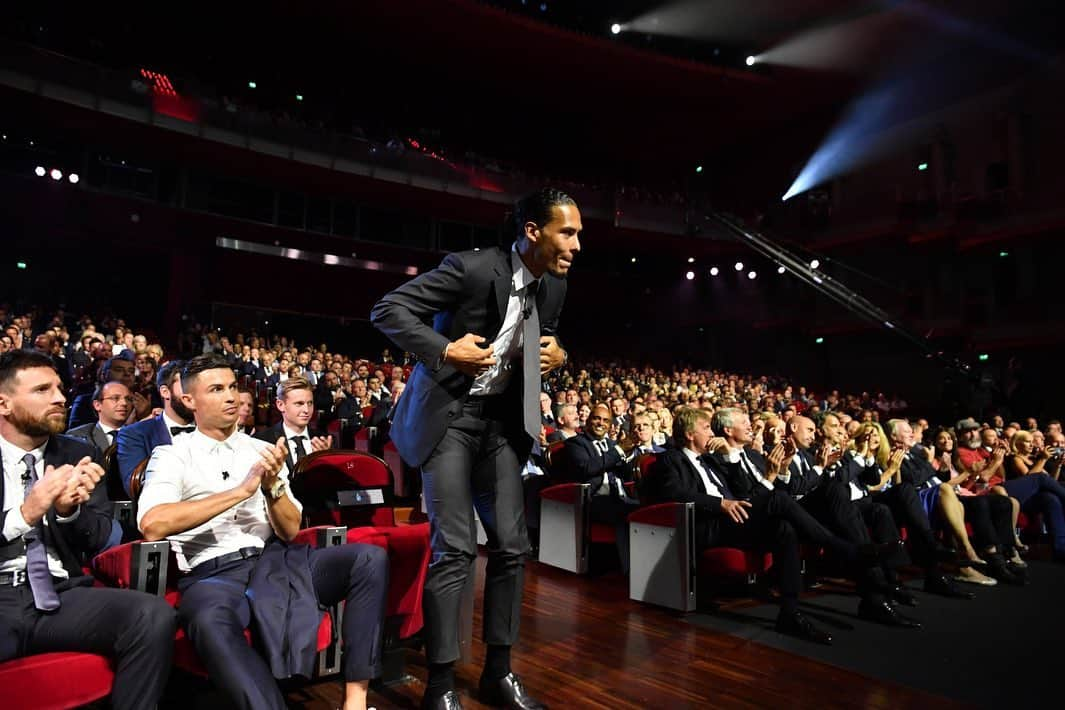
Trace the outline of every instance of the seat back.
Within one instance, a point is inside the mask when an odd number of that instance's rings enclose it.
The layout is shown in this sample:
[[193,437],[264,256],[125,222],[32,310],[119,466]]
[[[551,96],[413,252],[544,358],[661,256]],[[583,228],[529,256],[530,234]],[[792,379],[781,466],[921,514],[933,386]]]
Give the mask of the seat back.
[[293,490],[304,504],[304,515],[309,525],[344,525],[350,528],[368,526],[395,527],[393,483],[393,473],[384,460],[366,452],[340,449],[330,449],[311,453],[303,458],[297,466],[293,482]]
[[638,481],[643,479],[647,474],[649,469],[653,465],[657,458],[654,453],[646,453],[638,456],[635,460],[633,466],[633,470],[634,478]]
[[103,457],[102,466],[105,472],[105,484],[108,497],[111,501],[118,501],[130,499],[126,492],[123,485],[121,473],[119,469],[117,451],[117,443],[112,443],[103,453]]

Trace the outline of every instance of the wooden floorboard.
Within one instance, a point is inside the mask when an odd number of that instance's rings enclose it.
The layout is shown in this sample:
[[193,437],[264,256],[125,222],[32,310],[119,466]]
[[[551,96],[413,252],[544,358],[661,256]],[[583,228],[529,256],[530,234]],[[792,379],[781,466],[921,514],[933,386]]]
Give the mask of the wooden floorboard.
[[[880,681],[685,622],[678,614],[628,600],[626,579],[615,573],[594,577],[573,575],[532,562],[527,565],[520,643],[514,649],[512,666],[538,698],[557,710],[579,708],[671,710],[685,708],[903,708],[956,707],[952,701],[903,686]],[[421,652],[410,651],[407,659],[412,682],[371,693],[371,704],[379,710],[417,708],[425,683],[425,661]],[[339,707],[342,693],[337,682],[324,681],[288,694],[292,706],[315,710]],[[479,640],[474,647],[474,662],[457,668],[457,682],[466,709],[486,708],[473,699],[485,649]],[[480,629],[481,607],[479,583],[474,628]],[[483,580],[484,555],[478,560],[479,582]]]

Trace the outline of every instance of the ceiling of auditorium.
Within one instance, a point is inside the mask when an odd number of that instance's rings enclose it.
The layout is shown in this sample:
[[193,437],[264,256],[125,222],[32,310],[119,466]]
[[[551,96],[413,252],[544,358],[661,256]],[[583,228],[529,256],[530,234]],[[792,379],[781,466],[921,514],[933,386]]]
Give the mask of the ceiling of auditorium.
[[[1016,60],[1015,45],[1046,51],[1062,39],[1052,33],[1060,3],[1039,0],[1018,4],[980,0],[677,0],[673,2],[546,0],[543,12],[539,0],[373,0],[294,3],[276,0],[258,3],[191,3],[163,21],[143,11],[103,12],[96,6],[41,2],[14,11],[20,37],[92,60],[119,66],[145,66],[216,87],[219,93],[291,101],[290,109],[326,118],[335,124],[437,131],[444,146],[465,147],[551,175],[620,175],[628,179],[680,183],[696,164],[728,165],[755,153],[778,158],[777,170],[791,172],[874,75],[901,61],[920,68],[936,58],[976,49],[1001,65]],[[783,62],[745,67],[742,57],[783,51]],[[607,28],[615,21],[633,27],[614,38]],[[290,98],[298,92],[307,99],[297,106]],[[246,89],[248,80],[257,81],[254,96]]]

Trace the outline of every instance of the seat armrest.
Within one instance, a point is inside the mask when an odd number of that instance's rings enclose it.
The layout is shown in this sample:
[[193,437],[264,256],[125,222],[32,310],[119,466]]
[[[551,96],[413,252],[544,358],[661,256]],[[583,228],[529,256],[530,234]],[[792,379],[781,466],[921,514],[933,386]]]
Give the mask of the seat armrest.
[[316,526],[300,530],[292,541],[293,544],[307,544],[316,548],[332,547],[346,543],[347,528],[343,526]]

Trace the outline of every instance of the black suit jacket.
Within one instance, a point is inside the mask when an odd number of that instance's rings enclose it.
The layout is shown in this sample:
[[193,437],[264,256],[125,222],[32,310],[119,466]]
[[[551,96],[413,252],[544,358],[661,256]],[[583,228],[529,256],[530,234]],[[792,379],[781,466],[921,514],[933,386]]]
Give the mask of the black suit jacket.
[[97,458],[101,459],[104,452],[110,447],[111,443],[107,436],[99,426],[99,422],[86,424],[67,431],[66,436],[72,437],[89,443],[95,450],[98,454]]
[[[593,441],[585,432],[565,440],[564,454],[561,458],[563,464],[551,473],[559,480],[591,484],[593,493],[600,487],[607,472],[612,472],[622,481],[631,480],[631,472],[623,456],[617,452],[616,442],[607,437],[608,450],[604,453],[600,453]],[[612,494],[621,492],[612,490]]]
[[[261,431],[256,432],[252,437],[274,445],[279,438],[284,438],[286,446],[286,463],[291,477],[295,472],[295,466],[288,440],[285,434],[283,422],[279,422],[274,425]],[[309,439],[311,438],[328,436],[325,432],[319,431],[308,427],[307,436],[310,438],[303,444],[308,454],[312,452]]]
[[[54,507],[46,515],[48,523],[45,527],[46,544],[52,545],[72,580],[84,576],[81,564],[106,546],[112,534],[112,523],[111,504],[107,498],[106,489],[102,482],[94,488],[89,500],[81,506],[77,518],[73,521],[61,524],[57,522]],[[94,457],[94,449],[83,441],[63,435],[50,436],[44,452],[45,465],[59,466],[76,463],[86,456]],[[5,540],[0,532],[0,558],[9,559],[24,554],[25,545],[21,536],[13,540]],[[0,460],[0,501],[4,496],[5,481]]]
[[[733,495],[738,498],[748,500],[757,496],[771,492],[749,473],[744,468],[739,461],[735,463],[730,463],[725,456],[715,453],[710,453],[703,458],[719,478],[725,481]],[[744,451],[751,463],[764,477],[766,469],[766,462],[761,453],[747,447]]]
[[[459,415],[473,380],[440,359],[446,344],[469,333],[477,334],[492,342],[498,334],[506,313],[513,275],[510,249],[493,248],[449,254],[436,269],[419,276],[387,294],[372,308],[372,323],[401,349],[416,354],[419,362],[412,372],[404,394],[396,407],[391,435],[401,456],[409,465],[419,466],[427,459],[446,432],[449,421]],[[542,336],[555,336],[566,290],[566,281],[546,273],[541,279],[537,295],[537,310]],[[527,457],[532,445],[531,439],[523,433],[520,440],[510,441],[521,461]],[[517,367],[510,387],[521,393],[521,367]],[[515,406],[515,422],[522,422],[522,410]]]
[[783,487],[791,496],[802,496],[810,494],[820,486],[824,477],[816,473],[813,468],[815,462],[813,457],[807,450],[799,449],[798,454],[803,458],[807,465],[807,472],[803,472],[794,460],[790,462],[788,468],[790,475],[790,481]]
[[912,483],[917,490],[933,485],[931,479],[938,476],[937,472],[928,461],[923,446],[916,445],[909,451],[909,455],[903,460],[900,468],[901,478],[904,483]]
[[708,494],[698,472],[681,449],[668,449],[657,457],[643,480],[640,493],[644,502],[662,502],[695,503],[696,539],[701,546],[710,546],[718,542],[721,525],[727,525],[728,516],[721,510],[722,498]]

